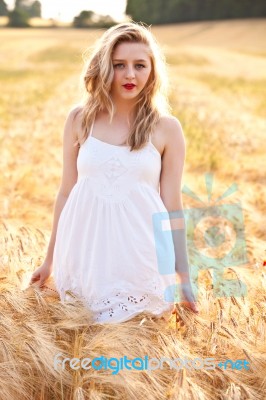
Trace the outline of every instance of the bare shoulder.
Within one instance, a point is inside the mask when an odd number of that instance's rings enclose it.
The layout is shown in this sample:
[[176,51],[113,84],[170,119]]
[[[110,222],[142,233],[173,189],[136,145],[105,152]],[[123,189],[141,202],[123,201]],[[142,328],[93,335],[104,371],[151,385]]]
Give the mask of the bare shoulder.
[[162,124],[163,132],[165,139],[165,144],[168,144],[169,141],[176,140],[182,136],[183,136],[183,132],[182,127],[180,121],[174,116],[170,115],[168,116],[162,116],[160,120],[161,124]]
[[77,140],[80,136],[81,132],[82,118],[82,112],[83,108],[82,105],[74,105],[70,110],[68,116],[68,118],[72,125],[72,130],[75,140]]
[[161,142],[163,146],[163,155],[170,150],[173,152],[174,151],[180,150],[185,147],[185,139],[182,127],[180,121],[174,116],[170,115],[166,115],[161,117],[159,122],[160,128],[159,127],[160,132]]

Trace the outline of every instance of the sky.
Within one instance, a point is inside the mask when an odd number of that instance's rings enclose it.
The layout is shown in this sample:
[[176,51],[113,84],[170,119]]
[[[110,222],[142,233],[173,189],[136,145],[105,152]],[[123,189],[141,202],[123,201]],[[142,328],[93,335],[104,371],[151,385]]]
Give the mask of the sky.
[[[124,12],[126,7],[126,0],[39,0],[42,5],[42,17],[46,19],[50,18],[54,18],[58,20],[65,21],[72,21],[74,17],[78,15],[82,10],[90,10],[96,13],[106,15],[108,14],[116,20],[119,21],[123,19]],[[14,7],[15,0],[5,0],[7,5],[10,10]]]

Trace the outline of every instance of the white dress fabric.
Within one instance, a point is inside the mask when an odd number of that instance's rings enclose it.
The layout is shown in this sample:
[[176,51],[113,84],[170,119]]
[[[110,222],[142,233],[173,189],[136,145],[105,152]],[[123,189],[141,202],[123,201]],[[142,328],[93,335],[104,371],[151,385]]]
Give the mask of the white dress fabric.
[[164,293],[167,286],[176,284],[176,274],[173,267],[172,273],[159,273],[152,217],[154,213],[167,212],[159,193],[159,182],[161,170],[161,156],[151,140],[140,150],[130,152],[130,147],[109,144],[92,136],[93,123],[88,138],[80,147],[77,161],[78,179],[71,191],[59,218],[53,257],[53,273],[55,285],[63,302],[74,298],[65,291],[69,291],[85,303],[93,313],[95,322],[123,322],[144,311],[150,312],[157,317],[170,316],[174,303],[164,299]]

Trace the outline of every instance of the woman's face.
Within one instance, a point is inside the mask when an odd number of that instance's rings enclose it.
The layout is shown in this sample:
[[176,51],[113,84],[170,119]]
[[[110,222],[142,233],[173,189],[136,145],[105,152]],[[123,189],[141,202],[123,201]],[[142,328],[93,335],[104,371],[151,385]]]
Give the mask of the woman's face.
[[112,60],[114,71],[114,75],[111,87],[111,94],[114,99],[127,100],[135,99],[143,89],[148,80],[152,69],[151,60],[148,52],[149,50],[148,46],[142,43],[124,42],[117,45],[113,53]]

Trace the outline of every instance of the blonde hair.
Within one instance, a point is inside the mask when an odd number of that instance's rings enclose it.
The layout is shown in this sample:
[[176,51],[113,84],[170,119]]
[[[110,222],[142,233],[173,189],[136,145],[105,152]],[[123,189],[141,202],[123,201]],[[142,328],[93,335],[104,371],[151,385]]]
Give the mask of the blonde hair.
[[[84,83],[85,89],[85,96],[81,107],[83,136],[81,139],[81,144],[85,141],[88,136],[88,127],[90,127],[98,111],[106,109],[110,116],[110,124],[114,115],[115,107],[109,94],[114,74],[112,59],[112,55],[117,45],[124,42],[132,42],[146,44],[149,49],[149,53],[151,60],[151,72],[148,81],[137,99],[134,109],[134,122],[131,127],[128,140],[128,144],[132,150],[137,150],[143,147],[148,140],[150,132],[151,133],[162,115],[169,115],[171,110],[167,96],[168,86],[165,59],[156,40],[148,28],[140,24],[133,22],[124,22],[111,27],[97,40],[92,52],[85,63],[84,70],[81,77]],[[78,140],[75,145],[80,145]]]

